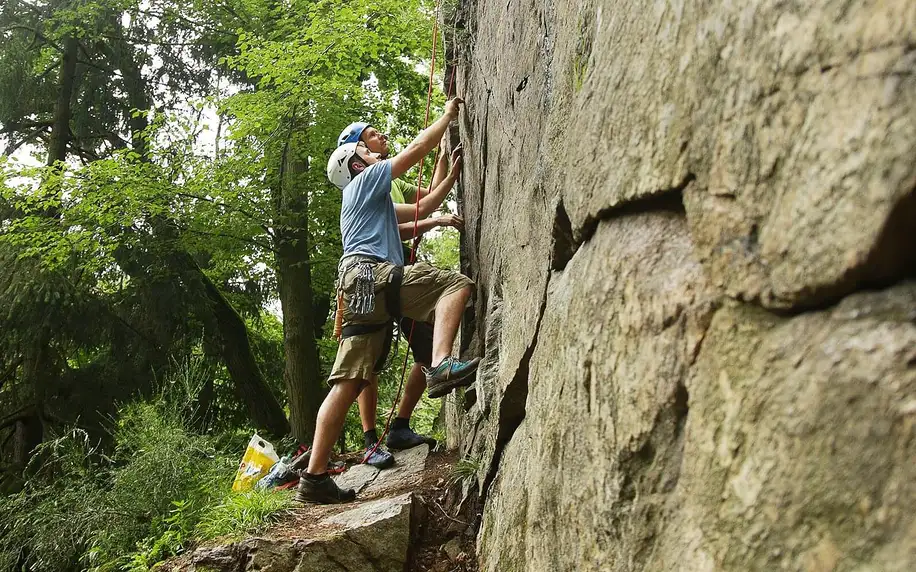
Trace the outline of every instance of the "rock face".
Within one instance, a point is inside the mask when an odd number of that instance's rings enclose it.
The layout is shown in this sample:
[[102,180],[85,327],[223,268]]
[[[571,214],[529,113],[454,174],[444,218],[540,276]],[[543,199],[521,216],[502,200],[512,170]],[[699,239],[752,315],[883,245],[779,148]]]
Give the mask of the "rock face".
[[360,505],[355,508],[326,517],[319,523],[328,533],[321,537],[292,539],[252,538],[237,543],[198,549],[189,556],[186,564],[178,569],[192,571],[217,570],[225,572],[261,571],[270,572],[402,572],[407,563],[414,500],[412,493],[385,498]]
[[393,452],[396,464],[391,468],[383,470],[364,464],[355,465],[333,479],[341,489],[352,489],[359,493],[373,496],[404,485],[419,481],[429,453],[429,445],[421,445],[411,449]]
[[604,0],[464,1],[446,18],[458,92],[468,103],[459,123],[465,159],[460,202],[468,224],[463,240],[464,269],[479,284],[475,308],[466,318],[462,341],[467,353],[484,357],[472,402],[450,397],[450,440],[479,464],[477,484],[486,502],[477,548],[482,570],[869,570],[910,570],[916,562],[916,241],[916,6],[911,0],[860,2],[611,2]]
[[[383,471],[367,465],[355,465],[334,478],[339,486],[358,490],[359,497],[353,504],[325,506],[326,512],[308,516],[307,524],[315,524],[296,531],[294,535],[272,535],[219,545],[199,548],[170,566],[170,570],[238,572],[250,571],[283,572],[402,572],[408,564],[412,534],[421,523],[421,502],[411,493],[397,494],[420,483],[429,452],[429,446],[421,446],[393,453],[396,463],[394,467]],[[376,500],[362,501],[368,497],[381,497]]]

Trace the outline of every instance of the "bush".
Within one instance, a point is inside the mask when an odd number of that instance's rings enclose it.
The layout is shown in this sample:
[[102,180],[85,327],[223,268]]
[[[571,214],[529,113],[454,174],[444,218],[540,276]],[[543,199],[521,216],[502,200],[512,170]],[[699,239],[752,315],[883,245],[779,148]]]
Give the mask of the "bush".
[[85,431],[75,430],[43,444],[36,452],[35,458],[43,460],[40,468],[30,465],[31,474],[22,491],[6,497],[0,497],[0,570],[67,570],[75,568],[89,541],[90,531],[96,527],[103,516],[91,508],[101,506],[102,489],[99,481],[98,462],[100,458],[90,445]]
[[181,418],[168,416],[175,411],[161,401],[156,403],[136,403],[123,408],[115,433],[116,446],[115,457],[121,464],[109,471],[107,480],[110,486],[101,499],[109,516],[108,523],[93,534],[90,552],[90,563],[106,570],[107,563],[118,562],[121,557],[134,551],[151,552],[153,557],[161,559],[178,552],[188,539],[201,511],[224,494],[236,468],[236,462],[227,455],[216,450],[210,437],[190,433]]
[[[0,571],[89,570],[98,571],[147,570],[156,563],[182,551],[189,543],[222,535],[240,535],[266,526],[291,506],[291,493],[264,492],[237,494],[229,490],[242,450],[235,435],[217,437],[198,434],[194,429],[196,380],[201,380],[199,364],[176,368],[154,400],[131,403],[121,407],[111,430],[116,446],[109,457],[92,447],[85,432],[76,429],[40,446],[22,492],[0,499]],[[226,442],[235,445],[227,451]]]

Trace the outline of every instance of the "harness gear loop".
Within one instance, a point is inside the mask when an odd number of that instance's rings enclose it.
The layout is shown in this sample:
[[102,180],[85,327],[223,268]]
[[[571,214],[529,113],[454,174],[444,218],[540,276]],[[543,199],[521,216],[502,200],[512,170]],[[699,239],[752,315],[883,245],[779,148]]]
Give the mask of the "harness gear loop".
[[342,292],[338,289],[336,298],[337,304],[335,315],[334,338],[339,341],[342,339],[342,328],[343,316],[344,302]]

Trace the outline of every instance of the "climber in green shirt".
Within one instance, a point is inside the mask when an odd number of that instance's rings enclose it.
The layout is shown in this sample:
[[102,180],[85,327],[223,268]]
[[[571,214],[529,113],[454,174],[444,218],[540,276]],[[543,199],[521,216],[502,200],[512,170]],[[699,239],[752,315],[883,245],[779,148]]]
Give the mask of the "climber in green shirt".
[[[410,344],[415,362],[410,371],[396,418],[392,422],[386,441],[388,448],[395,450],[407,449],[426,443],[432,448],[437,444],[435,439],[415,433],[409,426],[410,418],[426,387],[426,380],[422,368],[431,366],[433,329],[431,324],[403,318],[400,322],[400,327],[406,338],[413,328]],[[448,170],[448,159],[443,153],[437,162],[430,187],[420,188],[400,179],[393,179],[391,186],[391,197],[394,204],[414,204],[420,200],[417,230],[418,236],[435,227],[452,227],[463,230],[463,220],[456,215],[449,214],[433,217],[428,216],[440,207],[451,188],[452,184],[440,185],[445,179],[453,184],[461,170],[461,152],[459,147],[452,154],[452,170]],[[372,451],[378,440],[376,428],[378,395],[377,384],[370,384],[359,394],[358,403],[363,428],[366,451],[371,453],[365,462],[383,469],[394,465],[394,459],[389,452],[379,447]],[[343,130],[338,139],[338,146],[348,143],[363,142],[370,151],[379,154],[382,159],[387,159],[389,155],[388,137],[367,123],[353,123]],[[412,221],[398,225],[401,239],[409,241],[413,237],[414,225]],[[404,261],[409,262],[410,246],[408,241],[405,246]]]

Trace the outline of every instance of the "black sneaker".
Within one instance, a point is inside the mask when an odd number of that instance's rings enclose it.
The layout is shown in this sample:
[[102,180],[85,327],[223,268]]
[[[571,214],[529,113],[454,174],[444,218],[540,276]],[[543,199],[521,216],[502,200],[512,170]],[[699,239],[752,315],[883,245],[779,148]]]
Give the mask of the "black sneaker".
[[372,447],[368,447],[363,452],[363,463],[381,469],[385,469],[389,468],[395,464],[395,459],[389,452],[379,447],[372,451]]
[[465,362],[460,361],[456,358],[449,356],[442,361],[438,366],[428,369],[424,369],[428,388],[428,394],[431,399],[443,396],[456,388],[465,387],[473,383],[480,358],[475,358]]
[[387,437],[386,442],[388,448],[394,450],[403,450],[413,448],[423,444],[429,445],[430,450],[434,449],[437,443],[436,439],[430,437],[422,436],[414,432],[411,428],[407,427],[408,428],[391,429]]
[[332,504],[349,502],[355,500],[356,496],[356,492],[351,489],[340,489],[332,478],[326,472],[322,477],[315,479],[310,475],[306,474],[300,479],[295,500],[299,502],[306,503]]

